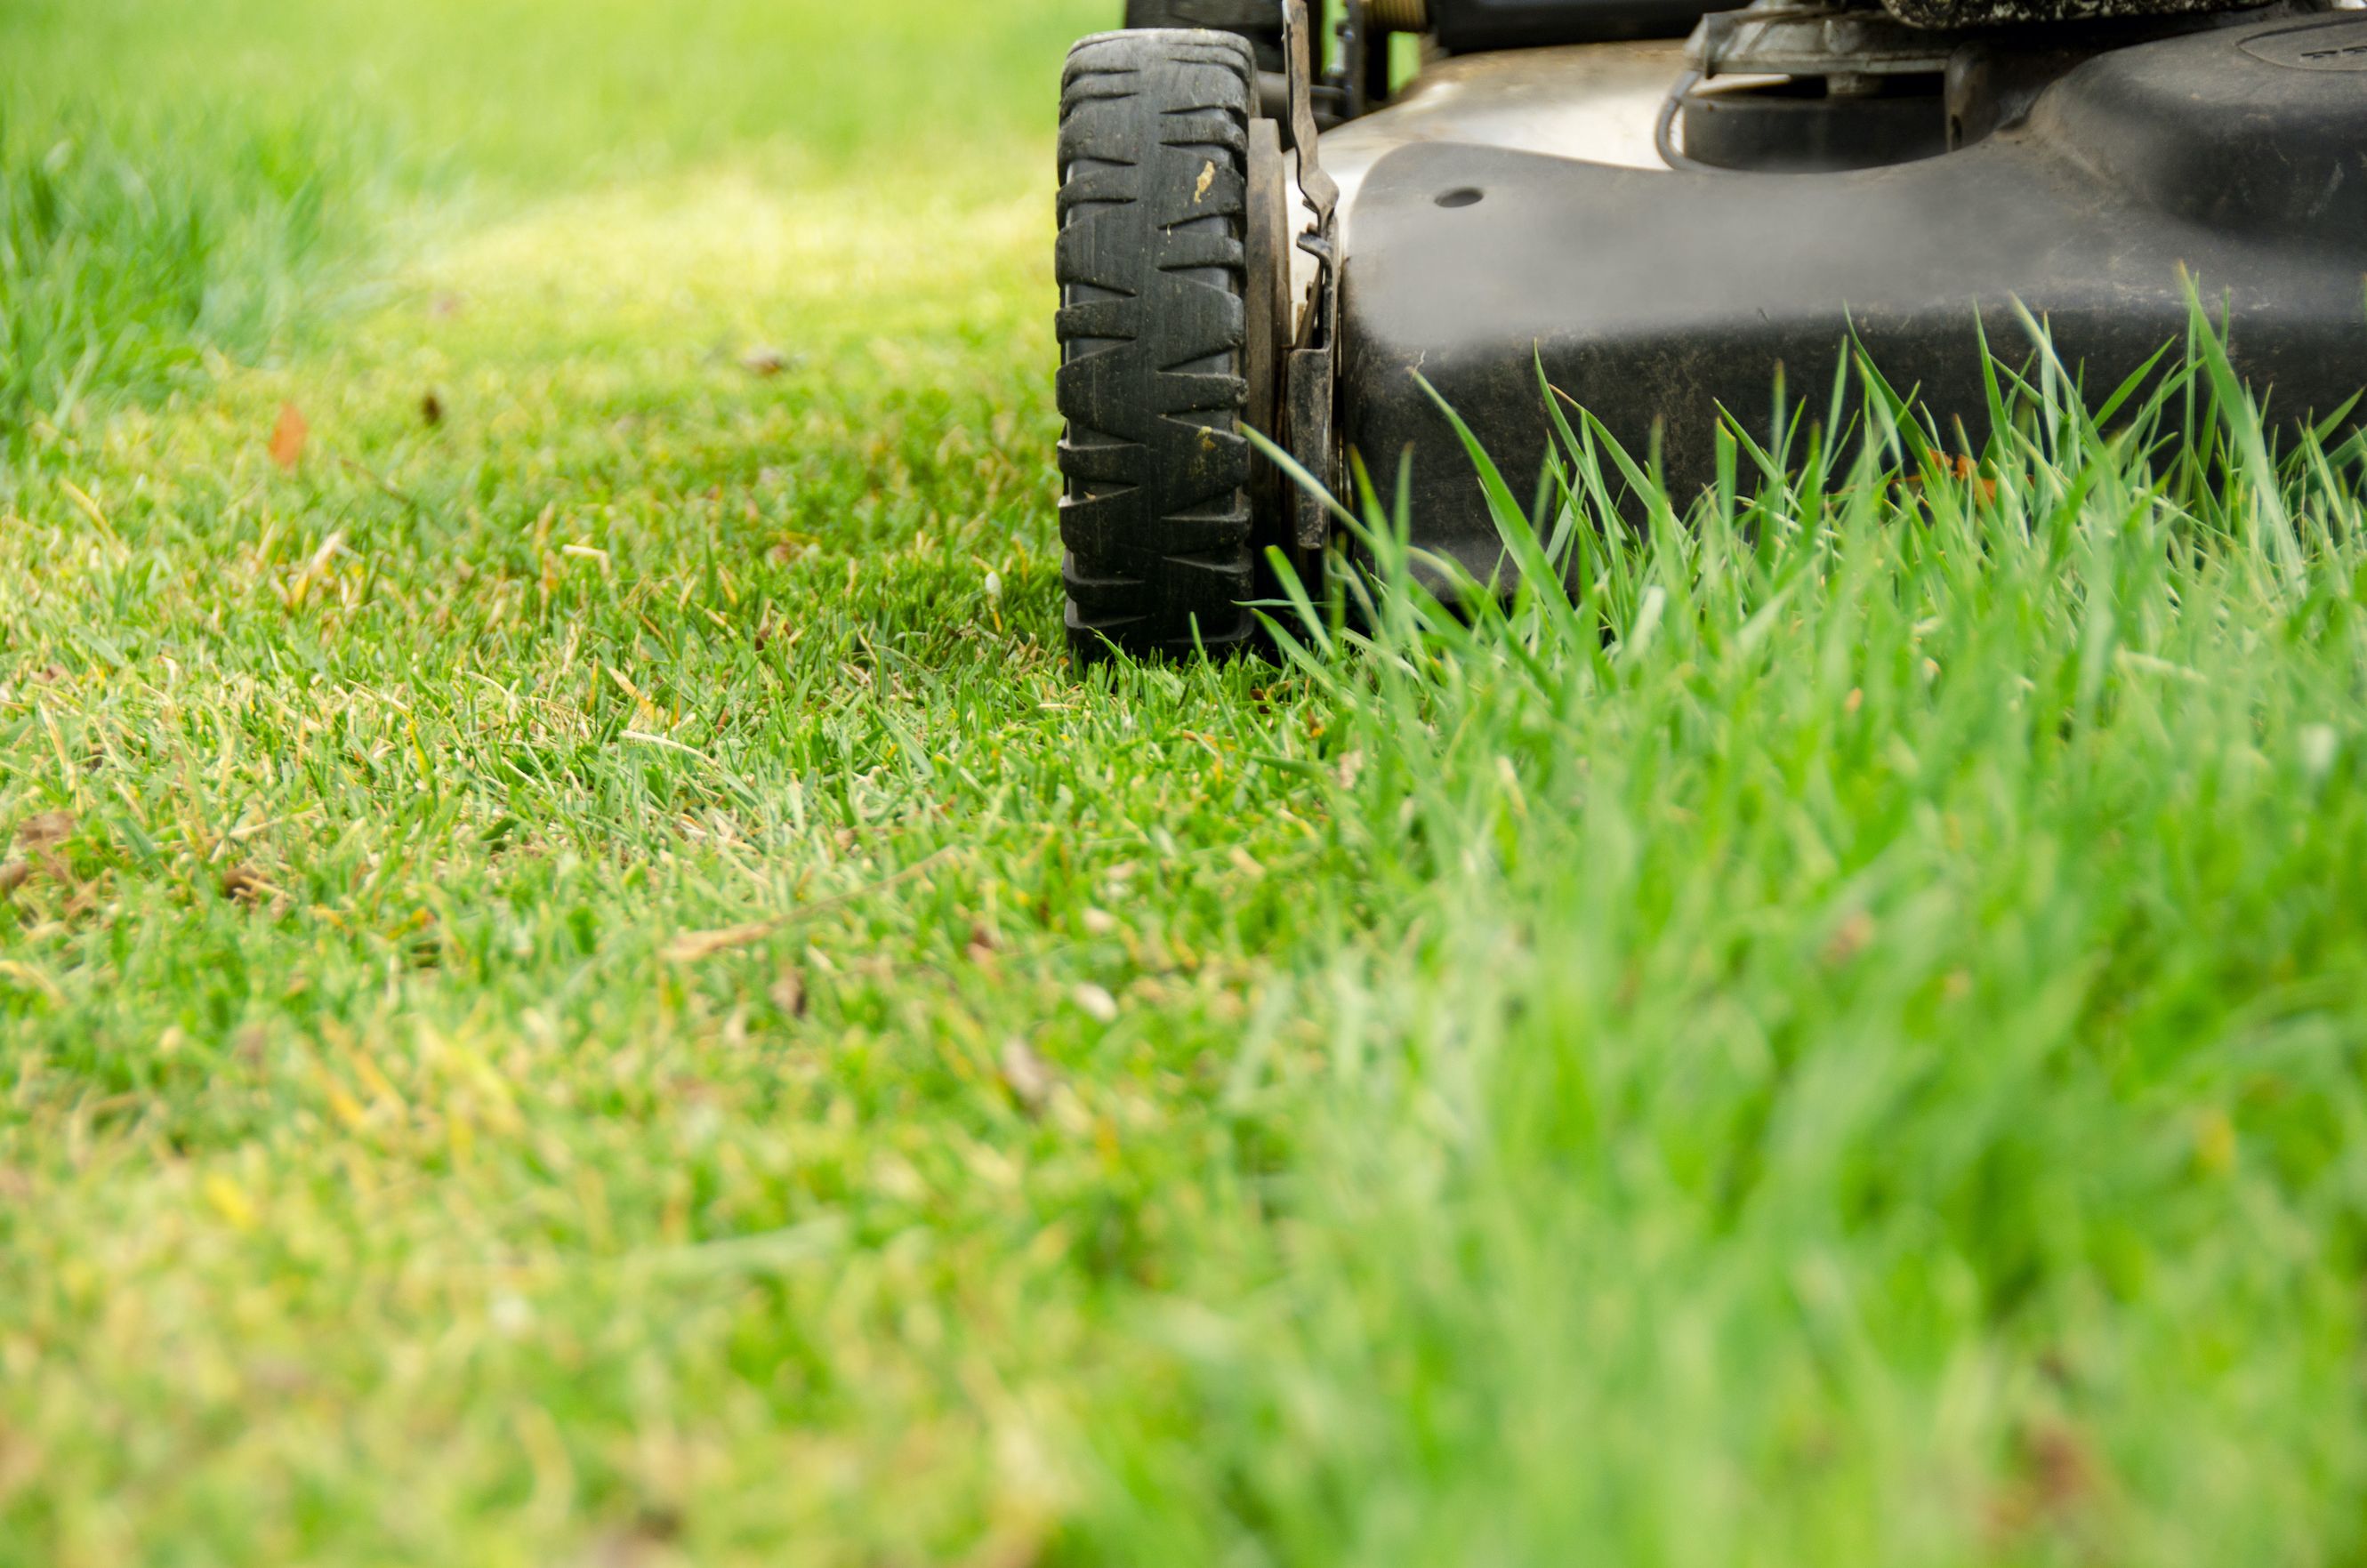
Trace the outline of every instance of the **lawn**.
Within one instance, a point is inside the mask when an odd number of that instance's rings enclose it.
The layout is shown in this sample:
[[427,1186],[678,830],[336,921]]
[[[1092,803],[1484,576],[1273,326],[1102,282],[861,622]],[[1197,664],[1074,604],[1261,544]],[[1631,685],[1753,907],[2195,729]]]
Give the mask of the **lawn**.
[[1060,644],[1050,455],[1050,112],[1065,42],[1110,20],[1104,1],[19,0],[0,17],[0,1565],[1337,1564],[2347,1564],[2367,1556],[2367,473],[2357,449],[2266,451],[2203,356],[2159,418],[2090,429],[2040,378],[2011,435],[1956,464],[1881,422],[1775,480],[1738,445],[1738,481],[1644,544],[1598,530],[1610,460],[1574,429],[1559,518],[1579,589],[1452,616],[1385,585],[1365,631],[1293,663],[1072,671]]

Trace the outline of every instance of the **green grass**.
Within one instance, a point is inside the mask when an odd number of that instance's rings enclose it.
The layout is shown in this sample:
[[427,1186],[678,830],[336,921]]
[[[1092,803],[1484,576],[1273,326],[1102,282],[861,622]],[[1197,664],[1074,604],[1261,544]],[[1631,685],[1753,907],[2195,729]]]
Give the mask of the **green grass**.
[[[1595,528],[1617,465],[1574,429],[1557,525],[1582,591],[1448,616],[1406,588],[1399,547],[1367,642],[1290,665],[1071,674],[1059,652],[1049,470],[1048,113],[1063,39],[1103,24],[1101,5],[262,5],[20,6],[0,20],[10,440],[0,474],[0,1565],[155,1563],[2347,1563],[2367,1551],[2361,1272],[2367,1239],[2367,568],[2358,453],[2271,458],[2198,374],[2191,443],[2089,431],[2041,391],[1966,475],[1886,421],[1777,483],[1738,445],[1735,485],[1640,546]],[[286,404],[311,428],[292,470],[266,452]]]

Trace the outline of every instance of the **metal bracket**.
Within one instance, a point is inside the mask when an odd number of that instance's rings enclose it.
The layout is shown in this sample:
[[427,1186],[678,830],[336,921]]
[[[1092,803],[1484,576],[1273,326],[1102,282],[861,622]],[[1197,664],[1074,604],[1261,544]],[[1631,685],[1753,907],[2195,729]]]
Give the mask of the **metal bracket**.
[[1313,105],[1315,61],[1313,27],[1306,0],[1285,0],[1285,70],[1291,141],[1297,152],[1297,178],[1301,191],[1319,220],[1319,228],[1327,230],[1340,194],[1336,183],[1321,168],[1317,154],[1318,131]]
[[[1334,215],[1340,194],[1338,185],[1319,164],[1314,103],[1315,36],[1306,0],[1285,0],[1285,62],[1290,120],[1298,186],[1313,223],[1294,234],[1295,246],[1317,264],[1308,318],[1285,363],[1284,389],[1288,450],[1302,466],[1329,487],[1337,487],[1333,412],[1336,396],[1336,326],[1339,293]],[[1320,500],[1290,486],[1283,546],[1305,584],[1319,584],[1331,519]]]

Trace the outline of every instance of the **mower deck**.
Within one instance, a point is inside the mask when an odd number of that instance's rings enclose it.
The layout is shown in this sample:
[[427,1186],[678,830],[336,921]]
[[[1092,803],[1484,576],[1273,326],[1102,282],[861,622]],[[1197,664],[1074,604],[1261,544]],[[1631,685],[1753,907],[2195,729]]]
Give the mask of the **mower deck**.
[[[1682,39],[1657,39],[1589,44],[1445,57],[1433,62],[1386,107],[1324,134],[1319,150],[1324,165],[1341,186],[1348,221],[1353,222],[1353,196],[1376,163],[1401,147],[1448,144],[1514,150],[1622,167],[1667,173],[1654,142],[1654,122],[1685,62]],[[1353,246],[1353,231],[1343,230],[1343,243]]]
[[[1342,443],[1385,477],[1410,460],[1416,539],[1485,577],[1500,564],[1497,538],[1458,439],[1414,378],[1418,371],[1485,437],[1510,477],[1537,473],[1548,437],[1536,367],[1637,455],[1655,448],[1679,497],[1710,480],[1721,407],[1762,440],[1775,435],[1774,371],[1780,367],[1790,400],[1821,413],[1852,331],[1890,384],[1979,437],[1986,423],[1978,333],[2010,363],[2033,352],[2015,301],[2049,324],[2056,354],[2099,396],[2189,331],[2188,276],[2214,316],[2225,312],[2234,363],[2279,414],[2330,415],[2367,382],[2367,17],[2318,17],[2228,28],[2119,50],[2090,60],[2043,93],[2022,124],[1950,155],[1862,172],[1784,175],[1651,172],[1603,156],[1633,152],[1635,101],[1625,73],[1667,66],[1660,45],[1605,46],[1504,57],[1519,93],[1424,90],[1324,140],[1323,157],[1344,173]],[[1588,142],[1591,162],[1543,151],[1561,136]],[[1448,70],[1485,82],[1486,58]]]

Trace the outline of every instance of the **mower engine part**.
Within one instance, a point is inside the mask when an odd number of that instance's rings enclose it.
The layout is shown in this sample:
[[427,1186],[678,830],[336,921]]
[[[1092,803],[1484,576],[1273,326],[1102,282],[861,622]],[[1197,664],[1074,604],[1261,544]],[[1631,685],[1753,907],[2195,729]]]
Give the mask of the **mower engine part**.
[[1673,166],[1770,173],[1839,172],[1914,161],[1949,150],[1942,84],[1957,39],[1903,24],[1886,10],[1820,0],[1760,0],[1750,8],[1704,16],[1686,44],[1689,73],[1662,124],[1681,116],[1682,153],[1662,150]]
[[1378,32],[1422,33],[1429,30],[1429,0],[1364,0],[1370,25]]
[[1429,0],[1433,28],[1440,48],[1451,54],[1686,36],[1716,5],[1701,0]]
[[1124,27],[1128,29],[1204,29],[1232,33],[1251,41],[1258,71],[1278,76],[1285,70],[1283,8],[1281,0],[1126,0]]
[[1725,88],[1692,86],[1681,96],[1683,158],[1704,168],[1766,173],[1808,173],[1866,169],[1936,156],[1947,150],[1947,126],[1939,74],[1931,77],[1796,78]]
[[[1992,28],[2044,27],[2066,22],[2105,21],[2157,17],[2191,16],[2245,9],[2243,3],[2232,6],[2225,0],[1883,0],[1884,6],[1900,21],[1918,28],[1954,30]],[[2258,9],[2262,0],[2248,0]]]

